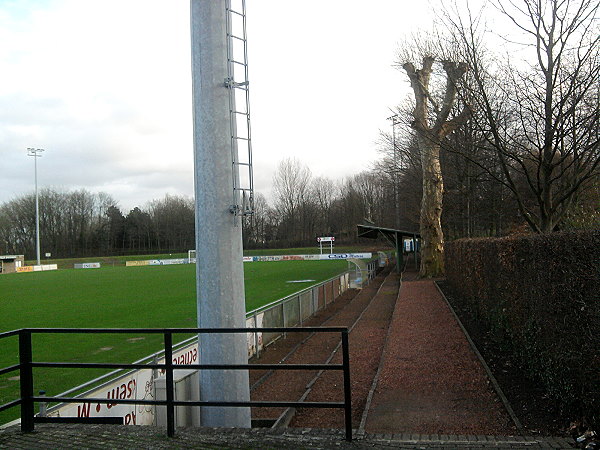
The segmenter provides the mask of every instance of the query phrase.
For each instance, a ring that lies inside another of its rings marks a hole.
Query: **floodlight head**
[[[40,157],[42,156],[38,154],[45,151],[46,150],[39,148],[27,148],[28,154],[28,156]]]

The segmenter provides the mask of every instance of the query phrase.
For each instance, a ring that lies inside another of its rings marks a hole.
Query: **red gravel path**
[[[374,433],[401,433],[495,435],[513,434],[515,430],[512,426],[510,419],[489,383],[483,368],[472,351],[465,337],[432,281],[403,281],[390,327],[390,332],[385,348],[380,376],[367,417],[366,431]]]
[[[296,401],[305,393],[307,384],[313,379],[317,371],[280,371],[276,372],[266,381],[251,392],[251,399],[275,401],[291,400]],[[336,307],[337,300],[322,314],[334,313],[327,322],[326,326],[351,326],[360,314],[370,302],[383,281],[383,277],[380,275],[341,308]],[[286,362],[287,364],[300,363],[305,364],[324,363],[340,341],[340,333],[319,333],[306,341]],[[280,408],[252,408],[252,418],[275,419],[284,411]],[[272,354],[269,346],[263,356],[255,363],[277,362],[272,360],[277,359],[276,352]],[[343,395],[337,397],[338,402],[343,399]],[[286,343],[282,343],[283,347],[287,347]],[[307,326],[312,323],[306,322]]]
[[[360,319],[351,331],[349,336],[350,372],[352,399],[352,416],[353,428],[358,428],[371,386],[379,366],[389,325],[397,299],[400,280],[398,274],[392,273],[387,277],[376,295],[364,311]],[[344,428],[344,415],[342,410],[315,409],[299,409],[290,426],[296,427],[325,428]],[[307,399],[309,401],[343,401],[343,379],[340,372],[326,372],[318,380],[313,387]],[[331,362],[340,364],[342,359],[339,351]]]

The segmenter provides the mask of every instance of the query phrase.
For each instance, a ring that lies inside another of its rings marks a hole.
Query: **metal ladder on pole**
[[[229,102],[231,138],[231,154],[233,177],[233,197],[230,210],[234,216],[251,216],[254,211],[254,188],[253,177],[249,87],[247,55],[246,14],[245,0],[226,0],[227,67],[228,75],[224,84],[229,91]]]

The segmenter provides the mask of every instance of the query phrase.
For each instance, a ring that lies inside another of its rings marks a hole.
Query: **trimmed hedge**
[[[564,412],[600,424],[600,230],[581,232],[569,232],[501,238],[463,239],[445,243],[446,281],[468,306],[516,356],[532,377],[544,386],[548,395],[555,400]]]

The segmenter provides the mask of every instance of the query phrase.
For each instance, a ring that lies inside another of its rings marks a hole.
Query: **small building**
[[[17,272],[17,268],[24,267],[24,255],[0,255],[0,274],[13,273]]]

